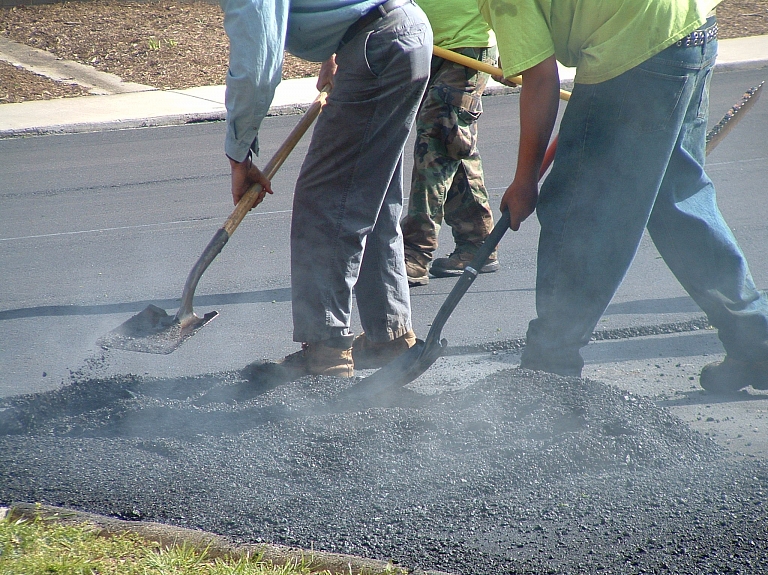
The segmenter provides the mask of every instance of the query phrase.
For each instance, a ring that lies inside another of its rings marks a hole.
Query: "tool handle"
[[[237,227],[241,222],[250,209],[262,202],[266,193],[260,184],[254,183],[240,199],[233,212],[211,240],[188,275],[182,294],[180,307],[175,317],[182,325],[194,320],[193,303],[194,293],[203,273],[222,250]],[[331,89],[331,85],[325,85],[302,118],[266,165],[263,172],[267,178],[271,179],[319,114]]]
[[[556,152],[559,136],[557,133],[550,143],[545,152],[540,169],[539,175],[539,179],[543,178],[546,172],[552,163]]]
[[[429,353],[433,356],[432,363],[438,356],[437,350],[445,345],[440,341],[442,329],[461,299],[475,280],[480,270],[486,264],[487,260],[509,228],[510,222],[510,215],[508,210],[504,210],[500,218],[488,236],[478,250],[474,258],[462,273],[437,314],[428,333],[422,355]],[[558,140],[557,134],[546,150],[540,171],[540,179],[544,175],[554,159]]]
[[[729,109],[721,120],[707,133],[706,138],[705,154],[708,155],[725,137],[739,122],[750,108],[756,103],[760,96],[761,91],[765,82],[763,81],[757,86],[746,91],[740,101]]]
[[[492,76],[498,76],[505,77],[502,69],[461,54],[437,46],[433,46],[433,55],[470,68],[490,74]],[[566,101],[570,100],[571,92],[560,89],[560,99]],[[518,85],[522,85],[523,80],[521,76],[516,76],[507,80]]]
[[[509,212],[505,210],[488,236],[478,250],[471,263],[466,267],[436,315],[425,341],[425,349],[429,350],[440,345],[440,335],[443,327],[461,299],[475,280],[481,269],[508,229],[510,224],[510,217]]]
[[[286,139],[264,167],[262,172],[270,181],[317,117],[325,103],[327,96],[330,91],[330,85],[325,85],[310,106],[300,121],[294,128]],[[255,182],[241,198],[232,213],[223,225],[224,229],[230,237],[235,230],[250,210],[262,202],[266,194],[261,185]]]

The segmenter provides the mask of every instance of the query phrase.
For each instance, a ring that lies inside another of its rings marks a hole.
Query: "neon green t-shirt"
[[[707,15],[721,0],[478,0],[480,11],[497,35],[500,58],[506,77],[514,76],[554,55],[563,66],[576,67],[575,82],[589,84],[607,81],[640,64],[699,27],[706,21]]]
[[[495,35],[484,18],[480,14],[476,0],[416,0],[417,5],[424,11],[430,22],[433,32],[434,44],[444,49],[467,48],[482,48],[496,46]]]

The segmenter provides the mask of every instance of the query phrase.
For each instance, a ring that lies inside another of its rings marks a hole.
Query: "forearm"
[[[520,120],[521,124],[517,166],[513,181],[502,198],[502,210],[510,210],[510,227],[514,230],[519,229],[521,223],[535,210],[537,202],[539,174],[541,166],[557,115],[559,100],[559,78],[555,58],[551,57],[523,72],[523,83],[520,100]]]
[[[233,160],[243,162],[251,149],[258,155],[258,130],[263,119],[266,115],[274,95],[275,88],[280,81],[288,11],[288,0],[220,0],[225,14],[224,27],[230,41],[230,56],[226,84],[227,133],[224,152]]]
[[[556,121],[559,102],[559,77],[555,57],[551,57],[523,73],[523,83],[520,99],[520,138],[515,179],[526,185],[538,185],[540,167]]]

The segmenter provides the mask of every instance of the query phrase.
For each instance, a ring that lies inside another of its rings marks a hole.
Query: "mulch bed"
[[[89,94],[88,90],[79,86],[62,82],[57,82],[14,66],[6,62],[0,61],[0,104],[11,103],[17,103],[34,100],[46,100],[55,98],[85,96]]]

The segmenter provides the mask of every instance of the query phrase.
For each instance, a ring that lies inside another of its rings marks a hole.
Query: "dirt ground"
[[[73,60],[119,76],[126,81],[150,85],[158,88],[181,89],[197,86],[223,84],[227,69],[228,43],[223,27],[223,16],[218,4],[164,0],[153,2],[127,2],[115,0],[94,0],[0,9],[0,36],[50,52],[63,59]],[[65,83],[58,83],[0,61],[0,103],[78,96],[88,94],[82,88]],[[724,0],[718,8],[721,39],[768,34],[768,3],[764,0]],[[289,79],[316,75],[319,65],[286,55],[283,77]]]

